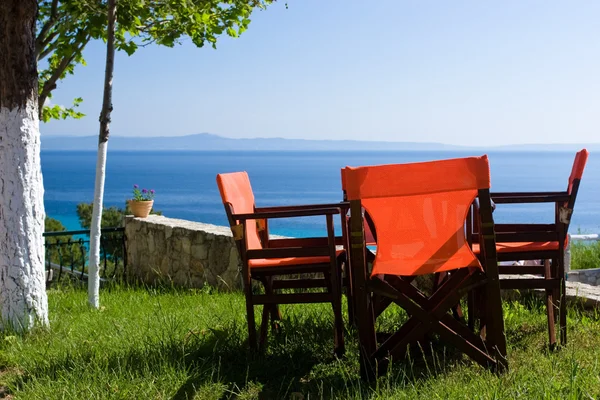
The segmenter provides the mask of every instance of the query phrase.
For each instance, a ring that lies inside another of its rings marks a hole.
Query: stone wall
[[[585,283],[591,285],[600,286],[600,268],[595,268],[591,269],[573,270],[567,272],[567,281],[572,282],[576,282]]]
[[[190,287],[201,287],[206,283],[213,286],[231,290],[241,288],[240,268],[241,262],[229,227],[224,227],[154,215],[144,218],[125,217],[125,232],[127,239],[127,268],[129,277],[151,284],[169,282],[177,286]]]
[[[154,215],[144,218],[125,217],[125,232],[127,239],[127,267],[129,276],[149,284],[170,282],[177,286],[192,287],[201,287],[206,283],[212,286],[233,290],[241,288],[241,278],[240,274],[241,262],[229,227],[218,226]],[[592,285],[600,285],[600,268],[585,270],[570,270],[570,247],[568,247],[565,256],[565,264],[568,282],[579,282]]]

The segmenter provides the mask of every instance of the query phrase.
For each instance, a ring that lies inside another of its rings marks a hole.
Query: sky
[[[188,40],[174,48],[151,46],[138,50],[132,57],[120,52],[115,59],[114,92],[111,134],[121,136],[176,136],[207,132],[233,138],[268,137],[428,142],[478,146],[529,143],[600,143],[600,1],[508,0],[497,2],[457,0],[450,1],[368,0],[280,0],[266,10],[254,12],[249,29],[237,39],[222,37],[216,48],[197,48]],[[42,135],[98,135],[106,50],[103,42],[93,42],[84,50],[87,66],[78,66],[74,75],[60,82],[52,100],[56,104],[68,104],[79,95],[85,100],[80,109],[88,115],[80,120],[55,121],[41,125]]]

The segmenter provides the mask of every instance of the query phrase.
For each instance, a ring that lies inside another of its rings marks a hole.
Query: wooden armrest
[[[340,213],[340,208],[321,208],[319,209],[300,210],[286,211],[264,212],[259,212],[243,214],[232,214],[232,219],[242,221],[252,219],[267,219],[282,218],[305,217],[310,216],[331,215]]]
[[[567,192],[532,192],[528,193],[522,192],[515,192],[513,193],[491,193],[492,200],[498,204],[532,203],[553,202],[566,202],[571,198]]]
[[[254,212],[275,212],[284,211],[307,210],[313,209],[334,208],[338,208],[342,210],[346,210],[350,208],[349,202],[339,202],[341,203],[320,204],[298,205],[275,206],[269,207],[256,207]]]

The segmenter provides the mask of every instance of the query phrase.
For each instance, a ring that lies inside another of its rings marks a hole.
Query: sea
[[[104,206],[124,207],[127,199],[131,198],[134,183],[156,193],[155,208],[169,217],[220,225],[228,225],[216,183],[216,174],[225,172],[248,171],[254,192],[257,206],[330,203],[342,200],[340,169],[346,166],[356,166],[413,162],[481,155],[462,151],[423,151],[307,152],[213,151],[209,152],[189,151],[109,151],[107,159]],[[45,191],[44,200],[47,215],[61,221],[69,231],[81,229],[76,212],[77,203],[93,202],[96,161],[96,152],[55,151],[42,151],[41,160]],[[573,152],[516,152],[499,151],[488,153],[491,167],[492,191],[561,191],[566,189],[574,157]],[[600,233],[600,156],[591,153],[581,184],[570,229],[570,233]],[[506,223],[512,222],[551,223],[554,219],[554,207],[550,204],[500,205],[494,214],[495,222]],[[295,237],[308,237],[326,234],[324,216],[269,221],[270,233]]]

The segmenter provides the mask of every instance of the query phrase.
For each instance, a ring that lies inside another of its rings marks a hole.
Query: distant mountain
[[[526,145],[516,145],[482,148],[450,145],[439,143],[397,142],[343,140],[313,140],[274,138],[233,139],[207,133],[169,137],[133,137],[111,136],[109,143],[109,150],[148,151],[164,150],[169,151],[178,150],[201,151],[256,151],[260,150],[267,151],[380,151],[384,150],[397,151],[468,151],[472,150],[499,151],[574,151],[587,146],[574,144]],[[97,146],[97,136],[42,136],[41,143],[42,150],[61,150],[74,151],[95,150]],[[600,144],[587,145],[588,149],[600,149]]]

